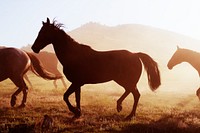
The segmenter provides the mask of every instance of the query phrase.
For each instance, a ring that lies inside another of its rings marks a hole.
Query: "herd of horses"
[[[57,75],[62,76],[62,74],[58,69],[58,62],[57,58],[55,54],[50,52],[44,51],[45,52],[41,52],[38,54],[32,53],[33,55],[37,57],[45,69],[49,72]],[[24,76],[24,77],[27,82],[28,82],[31,87],[32,89],[33,87],[33,86],[28,77],[26,73]],[[65,82],[63,77],[60,78],[60,79],[65,89],[66,88],[67,90],[67,86]],[[53,82],[55,88],[57,88],[57,80],[56,78]]]
[[[23,94],[23,98],[20,107],[25,107],[28,88],[24,80],[24,77],[30,84],[30,80],[26,74],[29,69],[35,74],[45,79],[56,80],[61,79],[65,88],[67,88],[62,75],[57,68],[59,59],[59,61],[63,67],[63,72],[66,78],[72,83],[64,94],[64,99],[70,111],[74,114],[73,118],[79,118],[81,115],[80,96],[81,98],[81,87],[85,84],[93,84],[107,82],[112,80],[125,89],[125,91],[117,101],[117,106],[116,108],[118,112],[122,111],[122,101],[131,93],[134,99],[134,102],[131,113],[124,119],[129,120],[136,114],[136,110],[140,96],[137,85],[142,72],[142,63],[147,73],[147,75],[149,86],[152,91],[156,90],[161,84],[160,73],[157,62],[152,59],[148,54],[142,53],[133,53],[126,50],[101,51],[97,51],[86,45],[78,43],[65,32],[61,29],[63,24],[57,23],[54,20],[51,24],[48,17],[46,22],[42,22],[43,24],[35,41],[31,48],[35,53],[26,52],[16,48],[0,47],[0,62],[4,62],[0,64],[0,81],[10,78],[13,83],[19,88],[11,97],[11,106],[14,106],[16,102],[16,97],[22,90]],[[199,60],[200,54],[196,52],[186,49],[178,48],[168,63],[168,68],[171,69],[176,65],[185,62],[189,63],[200,73],[200,62]],[[55,54],[46,52],[39,52],[45,47],[50,44],[52,44],[55,52]],[[68,97],[73,93],[75,93],[76,107],[71,104]],[[197,90],[197,94],[200,98],[200,90]]]

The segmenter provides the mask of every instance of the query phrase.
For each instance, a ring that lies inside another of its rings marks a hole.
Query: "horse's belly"
[[[129,57],[128,55],[128,57],[120,58],[114,58],[111,60],[103,60],[94,61],[86,63],[87,62],[82,63],[78,63],[74,65],[67,65],[62,68],[64,68],[63,71],[65,75],[70,82],[73,82],[85,84],[93,84],[107,82],[113,80],[117,81],[122,80],[131,80],[138,79],[141,73],[142,64],[141,63],[138,57],[134,56]]]
[[[0,70],[0,82],[8,78],[8,76],[4,73],[6,72],[4,72]]]
[[[107,82],[111,80],[112,80],[112,78],[111,74],[110,74],[106,72],[102,73],[103,72],[97,72],[99,71],[94,72],[94,70],[86,71],[87,70],[79,71],[81,70],[74,71],[64,70],[63,72],[68,80],[71,82],[75,82],[83,84],[93,84]]]

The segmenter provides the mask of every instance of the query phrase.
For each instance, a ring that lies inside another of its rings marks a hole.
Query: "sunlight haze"
[[[21,47],[33,43],[35,39],[42,24],[41,22],[46,20],[48,16],[51,20],[55,18],[60,22],[65,24],[65,31],[70,31],[75,29],[86,23],[91,22],[96,22],[105,25],[111,26],[115,26],[123,24],[138,24],[147,25],[158,28],[171,31],[190,36],[196,39],[200,40],[200,11],[199,4],[200,6],[200,1],[196,0],[169,0],[167,1],[161,0],[100,0],[102,1],[96,0],[55,0],[49,1],[45,0],[41,1],[37,0],[33,1],[27,1],[23,0],[17,1],[7,1],[0,1],[0,11],[1,19],[0,23],[1,27],[0,37],[0,44],[3,45],[17,47]]]
[[[37,133],[50,132],[91,132],[96,133],[103,132],[166,133],[200,133],[200,85],[200,0],[4,0],[0,0],[0,89],[0,132],[33,132]]]

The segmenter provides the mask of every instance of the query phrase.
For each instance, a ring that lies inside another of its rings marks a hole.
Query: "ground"
[[[52,81],[46,81],[33,75],[29,75],[34,87],[29,90],[27,103],[25,108],[21,109],[16,107],[12,108],[10,105],[10,98],[16,89],[12,82],[9,79],[0,83],[0,132],[28,132],[32,133],[36,132],[51,132],[55,133],[74,132],[114,132],[151,133],[177,133],[175,132],[184,133],[194,133],[200,132],[200,100],[196,97],[195,92],[187,93],[181,93],[170,91],[163,91],[168,88],[162,87],[155,92],[151,92],[149,88],[145,89],[139,89],[141,93],[141,96],[135,117],[130,121],[124,121],[124,119],[131,111],[133,103],[133,99],[132,95],[129,95],[122,105],[123,109],[119,114],[116,109],[116,101],[122,94],[124,90],[116,84],[112,82],[95,85],[86,85],[82,87],[81,103],[82,115],[79,119],[72,120],[73,114],[68,109],[63,99],[63,93],[66,91],[59,80],[57,89],[54,88]],[[52,126],[47,129],[43,130],[41,124],[45,114],[53,119]],[[20,104],[22,95],[20,94],[17,100],[17,105]],[[74,106],[74,95],[69,98]]]

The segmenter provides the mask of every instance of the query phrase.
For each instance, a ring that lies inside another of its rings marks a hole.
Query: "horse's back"
[[[66,76],[71,82],[75,81],[75,82],[92,83],[99,83],[106,82],[112,80],[114,80],[120,82],[119,80],[138,79],[141,73],[142,67],[141,61],[140,60],[137,55],[133,53],[126,50],[122,50],[104,51],[95,51],[91,50],[91,51],[87,49],[87,52],[76,57],[74,55],[74,61],[70,61],[65,67],[64,65],[64,72]]]
[[[1,61],[0,68],[0,72],[6,74],[4,73],[11,74],[15,74],[22,73],[26,68],[28,64],[29,60],[28,55],[23,51],[19,49],[15,48],[1,48],[0,51],[0,63]]]
[[[28,55],[23,51],[19,49],[10,47],[8,48],[1,48],[0,51],[0,55],[1,57],[0,58],[4,59],[8,61],[11,59],[13,61],[18,60],[16,61],[20,61],[20,59],[22,63],[24,59],[27,59]]]

